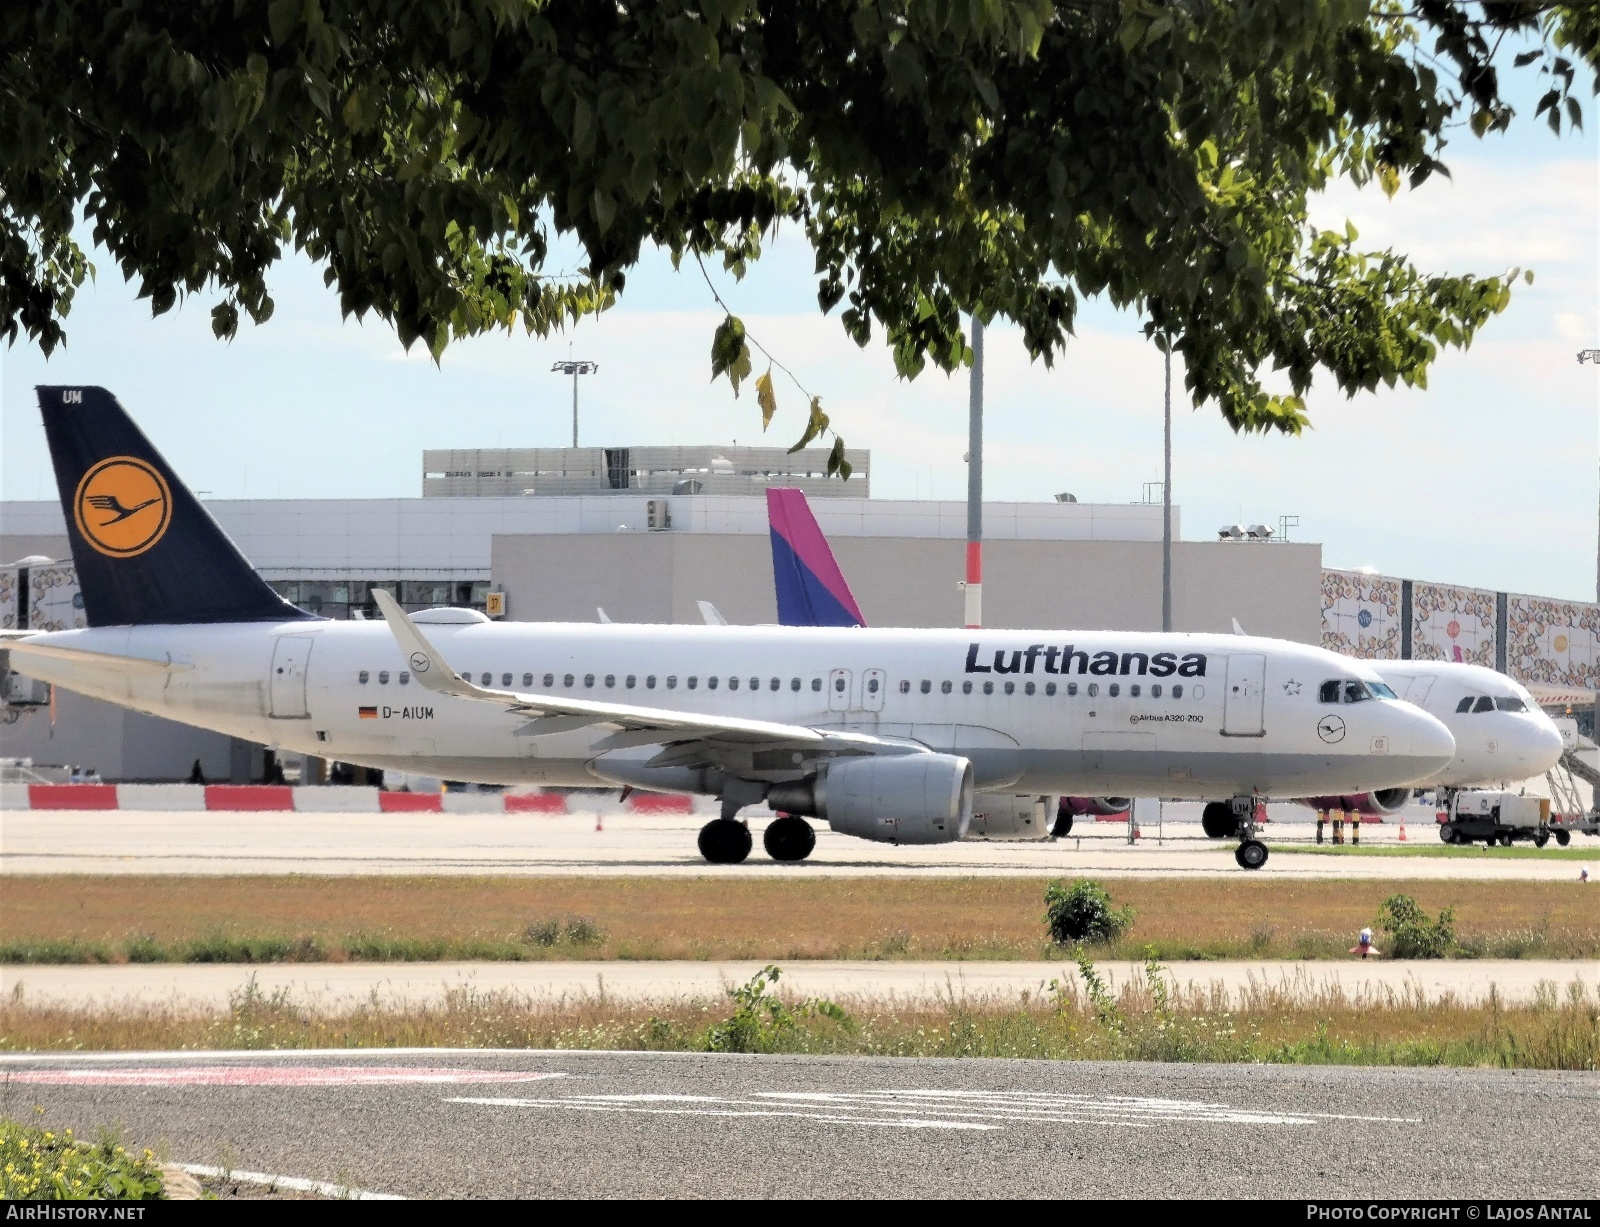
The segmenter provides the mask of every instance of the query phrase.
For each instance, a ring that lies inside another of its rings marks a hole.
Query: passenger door
[[[1227,687],[1225,702],[1223,734],[1227,736],[1264,736],[1263,714],[1266,656],[1259,654],[1233,654],[1228,657]]]
[[[830,711],[843,712],[850,709],[851,685],[852,676],[850,670],[842,669],[832,669],[828,676],[828,705]]]
[[[279,636],[275,643],[269,683],[270,716],[274,718],[289,719],[304,719],[309,717],[307,705],[307,664],[314,640],[307,636]]]
[[[886,673],[880,669],[869,669],[864,672],[862,702],[863,709],[870,712],[882,712],[884,705],[884,693],[886,685]]]

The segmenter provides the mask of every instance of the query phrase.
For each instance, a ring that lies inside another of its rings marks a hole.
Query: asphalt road
[[[720,876],[1041,876],[1052,875],[1224,877],[1239,876],[1231,842],[1206,840],[1196,822],[1172,821],[1129,846],[1124,825],[1080,821],[1069,839],[1040,842],[967,842],[902,848],[836,834],[817,823],[817,850],[801,865],[779,864],[765,856],[758,838],[768,816],[750,811],[757,847],[746,863],[711,867],[699,855],[695,841],[705,816],[650,817],[633,815],[205,813],[38,811],[7,812],[0,826],[0,874],[453,874]],[[1505,856],[1500,849],[1452,857],[1326,856],[1279,851],[1258,873],[1265,878],[1417,878],[1574,881],[1583,867],[1600,883],[1600,841],[1578,836],[1570,857]],[[1270,847],[1312,846],[1315,824],[1274,821],[1263,835]],[[1408,827],[1409,845],[1438,849],[1437,826],[1428,821]],[[1398,844],[1398,824],[1372,824],[1362,830],[1365,844]]]
[[[167,1145],[174,1161],[225,1165],[410,1196],[995,1197],[1028,1196],[1590,1198],[1600,1195],[1600,1176],[1587,1149],[1600,1121],[1600,1075],[1476,1071],[759,1057],[624,1053],[392,1052],[177,1054],[166,1057],[0,1057],[0,1108],[13,1117],[39,1103],[48,1126],[120,1125],[128,1142]]]

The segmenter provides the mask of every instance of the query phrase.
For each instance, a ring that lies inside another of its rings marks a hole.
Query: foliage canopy
[[[742,272],[780,221],[800,227],[815,250],[819,301],[859,344],[881,329],[904,376],[968,360],[960,314],[1015,319],[1031,353],[1048,361],[1065,345],[1081,297],[1100,294],[1143,313],[1150,334],[1181,352],[1193,402],[1215,401],[1235,429],[1299,431],[1314,371],[1321,366],[1345,392],[1421,383],[1440,345],[1463,346],[1508,300],[1511,277],[1425,274],[1396,252],[1362,252],[1354,232],[1320,232],[1308,223],[1307,197],[1339,176],[1395,189],[1437,173],[1452,129],[1498,130],[1511,119],[1494,65],[1506,35],[1530,41],[1515,68],[1549,78],[1539,109],[1556,128],[1581,121],[1575,74],[1596,65],[1600,9],[1527,0],[782,0],[663,0],[648,4],[528,0],[37,0],[0,9],[0,332],[52,350],[89,263],[72,234],[81,218],[157,313],[209,285],[222,291],[212,322],[219,337],[272,315],[267,273],[290,247],[321,261],[346,313],[374,312],[439,356],[451,339],[519,325],[540,336],[611,304],[648,243]],[[736,383],[752,372],[749,340],[731,311],[713,341],[713,369]],[[576,270],[548,268],[555,235],[573,236],[585,256]],[[1282,369],[1290,391],[1268,392],[1261,373]],[[769,372],[757,389],[764,420],[775,397]],[[807,439],[831,425],[813,398]]]

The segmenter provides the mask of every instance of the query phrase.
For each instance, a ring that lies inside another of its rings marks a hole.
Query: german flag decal
[[[378,710],[376,706],[363,706],[358,708],[358,714],[360,719],[374,719],[378,718]]]

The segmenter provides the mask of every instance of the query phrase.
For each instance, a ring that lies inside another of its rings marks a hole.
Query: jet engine
[[[1132,800],[1126,797],[1085,797],[1069,796],[1062,798],[1062,808],[1075,816],[1091,815],[1098,816],[1108,816],[1124,814],[1131,808]]]
[[[1050,816],[1053,797],[1029,795],[1018,796],[994,794],[979,794],[974,798],[972,819],[964,839],[971,841],[1023,841],[1044,840],[1050,837]]]
[[[973,770],[967,758],[932,753],[838,759],[828,762],[818,774],[801,781],[773,785],[767,792],[767,803],[776,811],[824,818],[834,831],[870,840],[903,844],[929,844],[956,841],[966,834],[973,815]]]
[[[1336,796],[1326,796],[1303,799],[1303,803],[1316,810],[1332,810],[1382,816],[1396,813],[1409,803],[1412,795],[1412,789],[1408,787],[1397,787],[1359,794]]]

